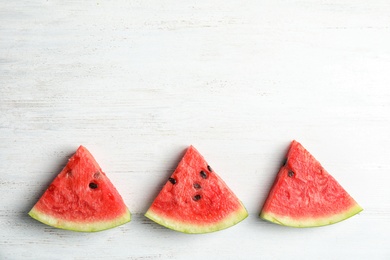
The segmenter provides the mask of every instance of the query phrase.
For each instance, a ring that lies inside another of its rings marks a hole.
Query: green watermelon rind
[[[301,228],[312,227],[317,227],[324,226],[337,223],[349,218],[357,214],[363,210],[361,206],[356,203],[346,210],[339,212],[333,214],[325,217],[301,218],[298,219],[287,216],[283,216],[270,212],[261,212],[260,217],[265,220],[273,223],[285,226]]]
[[[196,224],[182,221],[165,216],[155,212],[150,208],[145,214],[146,217],[159,224],[173,230],[189,234],[198,234],[214,232],[222,230],[233,226],[247,218],[248,214],[247,210],[241,202],[241,207],[235,211],[230,213],[229,215],[225,217],[221,220],[217,222],[200,224]]]
[[[47,225],[62,229],[75,231],[82,232],[96,232],[105,230],[113,228],[122,225],[131,221],[131,215],[130,211],[126,208],[126,212],[120,215],[113,219],[104,221],[82,222],[71,221],[58,218],[40,211],[34,207],[28,214],[33,218]]]

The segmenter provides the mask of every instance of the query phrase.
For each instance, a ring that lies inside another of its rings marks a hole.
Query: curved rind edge
[[[125,213],[121,215],[114,219],[107,221],[99,221],[88,223],[86,223],[63,220],[37,210],[34,206],[28,214],[33,218],[38,221],[47,225],[58,228],[62,229],[75,231],[80,232],[96,232],[105,230],[113,228],[122,225],[131,221],[131,213],[127,208]]]
[[[355,204],[347,210],[343,212],[330,215],[326,217],[317,218],[297,219],[292,218],[287,216],[282,216],[275,214],[271,212],[261,212],[260,217],[265,220],[273,223],[285,226],[301,228],[310,227],[317,227],[329,225],[334,224],[347,219],[357,214],[364,210],[359,204]]]
[[[237,224],[243,220],[248,217],[248,212],[241,202],[241,207],[237,210],[231,213],[231,214],[220,221],[215,223],[211,223],[208,225],[198,225],[189,223],[181,222],[177,220],[167,217],[157,213],[150,209],[144,215],[151,220],[163,226],[173,230],[185,233],[192,234],[198,234],[214,232],[222,230],[228,228]]]

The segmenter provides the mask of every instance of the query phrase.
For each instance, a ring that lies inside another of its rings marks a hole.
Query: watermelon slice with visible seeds
[[[130,221],[131,216],[120,195],[88,150],[84,147],[80,146],[64,168],[53,181],[45,192],[29,213],[31,217],[45,224],[59,228],[77,231],[91,232],[104,230],[118,226]]]
[[[183,157],[175,170],[144,216],[164,226],[174,230],[186,233],[204,233],[216,231],[224,229],[234,225],[246,218],[248,214],[244,206],[232,191],[228,187],[225,183],[211,168],[199,152],[192,146],[190,146]]]
[[[358,213],[363,210],[357,203],[341,186],[321,165],[301,144],[294,140],[292,142],[288,152],[286,161],[280,170],[262,209],[260,217],[271,222],[282,225],[296,227],[311,227],[322,226],[335,223],[346,219]]]

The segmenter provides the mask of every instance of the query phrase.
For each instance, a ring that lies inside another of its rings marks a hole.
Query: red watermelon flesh
[[[294,140],[291,144],[288,152],[286,161],[280,170],[262,209],[260,216],[264,219],[280,225],[299,227],[310,227],[321,226],[336,223],[359,213],[362,209],[357,203],[342,187],[321,165],[301,144]]]
[[[216,231],[227,228],[236,224],[246,218],[248,214],[244,206],[232,191],[228,187],[225,183],[211,168],[199,152],[192,146],[190,146],[175,170],[146,213],[145,216],[158,223],[168,228],[186,233],[204,233]]]
[[[122,198],[116,189],[90,153],[85,147],[80,146],[64,168],[53,181],[29,213],[31,217],[45,224],[59,228],[77,231],[93,232],[115,227],[130,221],[131,217],[129,211],[125,205]]]

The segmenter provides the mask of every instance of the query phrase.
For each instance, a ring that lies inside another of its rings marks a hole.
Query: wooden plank
[[[390,204],[388,148],[390,144],[390,39],[389,35],[390,7],[388,1],[196,1],[106,1],[0,1],[0,237],[0,259],[78,259],[82,258],[111,259],[256,259],[389,259]],[[191,143],[197,148],[246,205],[250,215],[245,221],[229,229],[211,234],[195,236],[170,231],[146,219],[143,214],[175,167],[184,149]],[[81,143],[91,151],[120,192],[134,216],[131,223],[112,230],[90,234],[70,232],[47,227],[28,217],[27,213],[70,156]],[[291,139],[299,140],[351,194],[365,209],[361,214],[336,225],[315,229],[290,229],[264,222],[257,217]]]

